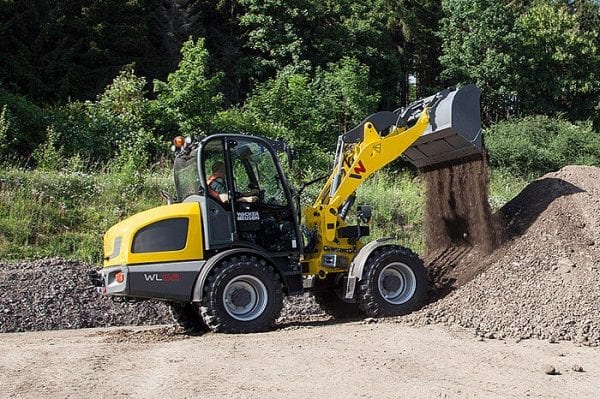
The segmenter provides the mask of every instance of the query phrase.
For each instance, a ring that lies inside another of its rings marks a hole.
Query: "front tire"
[[[378,248],[371,254],[365,265],[363,276],[358,288],[358,299],[359,305],[366,315],[372,317],[404,315],[422,307],[425,300],[428,283],[426,270],[420,258],[409,249],[393,245]]]
[[[205,324],[214,332],[235,333],[248,333],[265,331],[272,328],[280,314],[283,303],[283,296],[281,284],[272,267],[263,260],[252,256],[241,256],[225,260],[212,271],[205,284],[202,305],[200,309]]]

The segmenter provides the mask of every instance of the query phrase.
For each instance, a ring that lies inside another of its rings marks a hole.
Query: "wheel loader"
[[[174,168],[175,198],[169,198],[168,204],[136,214],[110,228],[104,236],[104,266],[89,275],[101,294],[124,300],[158,299],[169,303],[175,320],[187,329],[209,329],[215,332],[236,333],[260,332],[272,328],[282,309],[283,297],[311,292],[324,311],[337,318],[363,316],[376,317],[407,314],[423,305],[428,284],[426,269],[416,253],[388,239],[379,239],[366,243],[372,209],[367,205],[354,206],[357,189],[370,175],[402,156],[418,168],[431,168],[481,152],[482,144],[479,104],[480,90],[472,84],[458,88],[447,89],[397,110],[375,113],[351,130],[339,135],[333,168],[313,203],[300,212],[299,190],[293,190],[281,167],[278,154],[291,151],[283,142],[244,134],[216,134],[197,140],[176,138]],[[356,222],[351,224],[348,215],[353,208]]]

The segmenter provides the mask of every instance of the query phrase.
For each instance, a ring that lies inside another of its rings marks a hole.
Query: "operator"
[[[229,201],[225,179],[225,169],[223,161],[215,161],[212,166],[212,174],[208,177],[207,182],[208,190],[210,195],[224,203]]]
[[[229,196],[226,185],[225,176],[225,169],[223,161],[216,161],[212,167],[212,173],[207,180],[207,183],[209,194],[223,203],[229,203]],[[253,190],[243,193],[236,193],[236,201],[240,202],[253,203],[258,201],[258,190]]]

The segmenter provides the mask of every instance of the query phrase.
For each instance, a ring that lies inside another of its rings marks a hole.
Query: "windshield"
[[[180,202],[190,195],[198,194],[200,181],[199,179],[196,156],[197,156],[197,150],[193,150],[189,155],[176,158],[174,165],[174,178],[177,198]]]

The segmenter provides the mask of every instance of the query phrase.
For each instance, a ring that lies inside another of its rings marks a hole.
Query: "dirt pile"
[[[119,303],[98,295],[86,275],[94,267],[82,262],[70,261],[57,258],[29,262],[9,263],[0,263],[0,332],[14,332],[115,326],[169,324],[173,322],[167,305],[157,301],[148,301],[132,303]],[[286,300],[282,312],[282,322],[288,322],[292,320],[307,320],[314,314],[322,313],[312,298],[301,297]]]
[[[407,318],[417,324],[440,323],[456,324],[473,329],[479,335],[489,337],[537,338],[555,340],[569,340],[595,346],[600,343],[600,168],[580,166],[569,166],[533,182],[497,213],[506,228],[504,245],[488,256],[474,255],[468,251],[457,257],[453,269],[472,268],[477,262],[482,273],[444,298]]]

